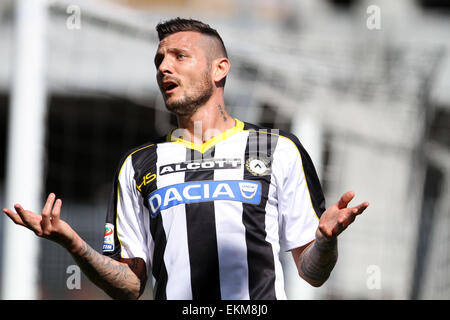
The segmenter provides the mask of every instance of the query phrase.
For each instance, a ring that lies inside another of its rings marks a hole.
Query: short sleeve
[[[280,150],[278,157],[281,162],[280,167],[284,168],[281,172],[282,176],[279,180],[278,193],[278,205],[280,217],[280,246],[282,250],[288,251],[306,244],[315,239],[315,233],[318,227],[319,219],[325,208],[325,202],[321,186],[314,166],[309,156],[306,151],[295,136],[279,140]]]
[[[132,157],[130,154],[123,162],[115,176],[114,185],[110,199],[106,219],[103,249],[103,254],[117,260],[121,258],[133,258],[137,257],[141,258],[145,261],[147,266],[149,266],[149,249],[147,243],[147,237],[145,213],[142,197],[136,188],[136,184],[134,178],[134,170],[132,162]]]

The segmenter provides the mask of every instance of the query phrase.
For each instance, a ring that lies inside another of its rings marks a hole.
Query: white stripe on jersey
[[[285,300],[286,296],[284,288],[284,279],[283,270],[279,256],[280,251],[279,238],[279,230],[277,204],[276,196],[277,192],[276,188],[276,184],[272,182],[269,187],[269,198],[265,207],[266,213],[266,217],[274,217],[271,220],[266,218],[266,222],[270,221],[274,223],[266,223],[266,241],[271,243],[274,257],[275,277],[275,288],[276,296],[278,300]],[[273,178],[274,173],[272,172],[272,180]]]
[[[226,297],[231,300],[242,299],[249,299],[248,284],[248,273],[245,226],[242,223],[242,216],[243,210],[241,202],[229,201],[214,201],[215,208],[216,228],[220,273],[220,288],[222,297]],[[248,135],[248,132],[235,135],[229,138],[231,142],[226,144],[220,143],[216,145],[215,154],[215,159],[236,158],[241,158],[245,151],[247,140],[239,135]],[[243,180],[243,175],[244,165],[242,164],[238,169],[215,170],[214,175],[214,180]],[[236,248],[242,248],[242,250],[236,250]]]
[[[168,280],[166,290],[167,299],[184,299],[188,300],[192,299],[189,252],[188,248],[186,218],[185,205],[179,205],[167,210],[162,210],[161,216],[167,241],[164,256],[164,261],[168,276]],[[186,161],[186,148],[180,145],[170,143],[158,144],[157,153],[158,157],[157,166],[158,177],[157,180],[157,187],[160,188],[169,185],[183,183],[185,178],[184,172],[180,172],[164,175],[159,175],[160,167],[167,164],[177,163]]]
[[[280,240],[281,250],[287,251],[304,245],[315,239],[315,231],[318,226],[318,218],[311,201],[301,157],[293,142],[289,139],[284,137],[280,137],[274,157],[274,164],[273,169],[277,174],[277,176],[286,177],[278,186],[279,215],[281,226]],[[288,158],[284,157],[288,153],[292,155]],[[298,179],[287,178],[295,176]],[[298,232],[299,228],[302,228],[302,232]],[[291,209],[296,207],[296,211]]]
[[[117,219],[126,223],[117,224],[116,229],[117,235],[121,244],[121,258],[142,257],[148,264],[148,247],[132,245],[138,243],[147,243],[147,234],[149,229],[144,228],[146,225],[141,222],[147,214],[141,204],[142,202],[139,196],[133,179],[134,173],[134,169],[131,163],[131,158],[128,158],[123,166],[119,176],[119,187],[118,191],[119,199],[117,206]],[[132,208],[132,214],[128,211],[125,215],[124,208]]]

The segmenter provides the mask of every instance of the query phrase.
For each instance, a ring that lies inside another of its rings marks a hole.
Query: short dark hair
[[[180,32],[191,31],[199,32],[199,33],[210,36],[218,40],[221,46],[223,57],[228,57],[226,49],[223,41],[221,37],[217,31],[209,26],[209,25],[197,20],[191,19],[187,19],[178,17],[157,24],[156,29],[158,35],[159,41],[163,40],[163,39],[172,34]]]

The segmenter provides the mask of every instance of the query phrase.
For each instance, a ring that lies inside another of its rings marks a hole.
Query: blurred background
[[[226,106],[231,115],[245,121],[290,131],[298,135],[316,164],[329,207],[346,190],[355,190],[355,204],[368,200],[372,205],[340,237],[338,262],[329,280],[320,288],[312,288],[299,279],[290,254],[283,254],[288,299],[450,299],[450,0],[220,0],[1,0],[0,8],[0,206],[12,208],[15,202],[39,213],[48,192],[55,192],[64,202],[62,216],[95,249],[101,252],[106,208],[116,168],[123,153],[155,137],[167,134],[176,124],[175,118],[166,111],[156,83],[153,59],[158,43],[154,27],[160,21],[178,16],[200,19],[218,30],[227,46],[232,66],[225,90]],[[84,276],[79,274],[70,255],[56,244],[41,239],[2,216],[0,220],[0,299],[110,299]],[[152,286],[150,281],[141,299],[152,299]]]

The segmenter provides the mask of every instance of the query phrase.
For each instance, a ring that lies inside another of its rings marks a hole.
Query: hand
[[[55,201],[56,197],[54,193],[50,193],[45,204],[41,215],[40,215],[28,210],[24,210],[20,204],[13,205],[17,214],[10,210],[4,207],[3,212],[15,223],[25,227],[33,231],[37,236],[51,240],[58,243],[69,250],[73,250],[79,237],[71,227],[67,223],[60,219],[60,213],[62,205],[61,198]]]
[[[369,206],[369,202],[364,202],[356,206],[351,208],[347,208],[348,203],[354,198],[354,194],[351,190],[341,196],[340,200],[326,210],[322,215],[319,221],[318,233],[319,233],[329,239],[335,239],[343,231],[355,220],[356,216],[362,213]]]

